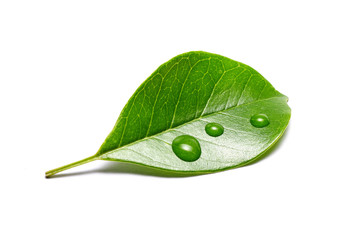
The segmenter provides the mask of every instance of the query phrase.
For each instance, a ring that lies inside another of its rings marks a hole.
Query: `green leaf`
[[[173,171],[198,173],[218,171],[248,164],[254,161],[280,138],[286,128],[289,121],[291,112],[287,104],[287,97],[280,93],[263,77],[256,71],[249,66],[222,56],[205,52],[189,52],[177,56],[159,67],[135,92],[122,111],[113,129],[95,155],[89,158],[47,172],[45,176],[50,176],[56,173],[93,160],[107,160],[133,163]],[[172,141],[180,135],[190,135],[198,140],[201,150],[201,156],[195,161],[183,161],[172,151]],[[208,135],[205,131],[205,126],[209,123],[218,123],[225,129],[221,136],[216,137]],[[266,116],[271,124],[262,127],[251,124],[250,119],[258,113]]]

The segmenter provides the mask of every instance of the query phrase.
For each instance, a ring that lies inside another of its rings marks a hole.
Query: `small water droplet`
[[[217,137],[223,134],[224,132],[224,127],[221,125],[217,123],[209,123],[205,126],[205,130],[207,134],[213,137]]]
[[[189,135],[182,135],[175,138],[172,143],[172,149],[173,151],[176,155],[178,157],[182,160],[189,162],[191,162],[195,161],[200,158],[201,154],[201,148],[198,140],[195,138]]]
[[[256,114],[251,117],[250,122],[254,127],[258,128],[262,128],[268,126],[270,124],[268,116],[264,114]]]

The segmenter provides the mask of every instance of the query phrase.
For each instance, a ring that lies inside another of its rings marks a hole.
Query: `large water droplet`
[[[254,127],[261,128],[268,126],[270,122],[269,123],[269,119],[267,115],[263,114],[256,114],[251,117],[250,122]]]
[[[201,152],[201,148],[199,143],[197,139],[189,135],[182,135],[175,138],[172,143],[172,149],[173,151],[176,155],[178,157],[182,160],[189,162],[191,162],[195,161],[200,158]]]
[[[215,137],[217,137],[223,134],[224,132],[224,127],[221,125],[217,123],[209,123],[205,126],[205,130],[208,135]]]

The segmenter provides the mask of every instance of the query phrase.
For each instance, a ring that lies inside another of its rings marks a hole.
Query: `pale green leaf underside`
[[[283,133],[288,123],[290,116],[290,110],[286,103],[286,97],[275,97],[268,99],[261,100],[251,103],[242,105],[202,117],[180,126],[141,140],[102,155],[99,159],[109,160],[131,162],[154,167],[177,171],[198,172],[211,172],[248,164],[255,160],[260,155],[276,142]],[[179,159],[173,152],[171,146],[173,139],[178,136],[185,134],[194,136],[199,140],[202,150],[201,158],[194,162],[185,162]],[[251,125],[249,120],[251,116],[258,113],[263,113],[268,115],[270,120],[270,125],[263,128],[256,128]],[[212,137],[206,134],[205,130],[205,125],[210,122],[214,122],[221,123],[225,129],[224,134],[218,137]]]

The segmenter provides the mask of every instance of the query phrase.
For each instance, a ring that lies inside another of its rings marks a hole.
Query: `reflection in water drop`
[[[221,125],[217,123],[209,123],[205,126],[205,130],[208,135],[215,137],[217,137],[223,134],[224,132],[224,127]]]
[[[175,138],[172,143],[172,149],[173,151],[176,155],[178,157],[182,160],[189,162],[191,162],[195,161],[200,158],[201,152],[201,148],[198,140],[195,138],[189,135],[182,135]]]
[[[251,117],[250,122],[254,127],[258,128],[262,128],[268,126],[270,122],[269,123],[269,119],[267,115],[263,114],[256,114]]]

